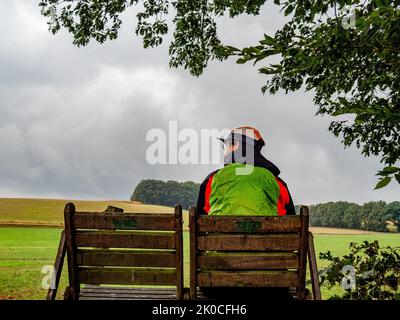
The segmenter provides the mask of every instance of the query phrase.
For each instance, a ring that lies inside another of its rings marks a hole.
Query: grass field
[[[9,223],[32,225],[38,225],[43,224],[48,225],[59,226],[63,226],[63,212],[65,204],[71,200],[47,199],[12,199],[2,198],[0,201],[0,224]],[[167,213],[173,213],[173,208],[163,206],[151,205],[145,205],[139,202],[123,201],[91,201],[73,200],[72,202],[75,204],[77,211],[89,211],[100,212],[105,210],[109,205],[121,208],[126,212],[137,213],[146,213],[150,212]]]
[[[52,228],[17,226],[12,227],[0,226],[0,299],[44,299],[46,292],[41,286],[42,280],[45,275],[41,273],[43,267],[47,265],[53,265],[58,245],[61,228],[52,227]],[[53,226],[62,225],[63,208],[67,200],[14,199],[0,199],[0,223],[12,223],[41,225],[39,223],[48,224]],[[351,230],[322,228],[313,229],[317,254],[329,250],[335,255],[342,256],[347,252],[349,242],[360,242],[364,240],[378,240],[382,246],[400,246],[400,234],[390,234],[386,233],[372,234]],[[126,212],[157,212],[172,213],[172,208],[157,206],[149,206],[138,203],[115,201],[74,201],[78,209],[82,211],[103,211],[108,205],[112,205],[124,208]],[[188,287],[188,266],[189,262],[188,241],[188,232],[185,231],[184,251],[185,263],[185,283]],[[67,282],[67,271],[65,266],[63,273],[59,295],[60,299]],[[330,291],[323,287],[323,298],[327,299],[334,294],[340,293],[340,287]],[[187,230],[187,212],[185,212],[185,230]],[[325,267],[325,265],[318,260],[319,269]]]

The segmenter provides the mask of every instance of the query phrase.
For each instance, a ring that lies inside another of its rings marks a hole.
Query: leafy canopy
[[[138,20],[136,34],[142,37],[145,48],[159,46],[170,29],[167,19],[168,13],[175,13],[172,22],[174,26],[173,36],[169,49],[171,67],[183,67],[196,76],[200,75],[211,59],[223,60],[231,56],[237,56],[237,63],[255,62],[264,64],[258,70],[268,78],[262,91],[272,94],[282,90],[287,93],[304,88],[315,93],[314,102],[318,108],[317,114],[337,117],[331,124],[329,129],[336,136],[342,137],[345,146],[356,145],[365,156],[378,155],[386,167],[378,173],[380,180],[375,188],[382,188],[395,178],[400,184],[400,169],[398,165],[400,158],[400,35],[400,0],[273,0],[274,4],[280,6],[284,15],[290,17],[289,21],[273,35],[265,35],[259,43],[251,47],[238,49],[222,43],[218,36],[215,18],[226,15],[233,17],[241,14],[258,15],[266,0],[103,0],[41,0],[42,14],[49,17],[49,28],[54,33],[65,27],[73,36],[75,45],[84,46],[92,39],[101,43],[117,38],[122,21],[120,15],[131,6],[139,5]]]

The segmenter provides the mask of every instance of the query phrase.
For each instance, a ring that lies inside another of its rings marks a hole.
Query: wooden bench
[[[308,207],[302,207],[299,216],[274,217],[224,216],[197,216],[195,207],[190,209],[190,299],[205,298],[200,288],[227,287],[274,287],[295,288],[295,298],[302,300],[306,298],[305,289],[307,255],[309,259],[314,299],[321,299],[312,236],[308,231],[309,219]]]
[[[55,264],[55,285],[49,290],[47,299],[55,299],[61,273],[65,252],[67,252],[69,285],[64,295],[65,299],[113,299],[136,300],[159,299],[183,299],[183,250],[182,227],[182,206],[176,206],[174,215],[170,214],[150,214],[142,213],[138,214],[122,213],[96,213],[76,212],[73,203],[68,203],[65,208],[64,216],[65,220],[65,230],[62,234]]]

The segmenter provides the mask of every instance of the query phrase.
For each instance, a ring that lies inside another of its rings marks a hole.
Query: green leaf
[[[400,168],[392,166],[388,166],[390,167],[385,167],[383,170],[383,172],[390,174],[396,173],[400,171]]]
[[[391,182],[392,178],[391,177],[387,177],[379,181],[375,188],[375,190],[380,189],[385,187]]]
[[[264,35],[264,39],[260,41],[260,44],[265,45],[274,45],[275,43],[275,39],[272,37],[265,34]]]

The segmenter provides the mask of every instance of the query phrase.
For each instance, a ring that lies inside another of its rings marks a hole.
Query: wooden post
[[[54,288],[50,287],[48,291],[46,300],[55,300],[57,293],[58,288],[60,279],[62,272],[63,264],[66,251],[66,243],[65,230],[63,230],[61,234],[59,245],[58,249],[54,266],[54,272],[52,276],[51,283],[52,286],[53,278],[55,279],[54,282]]]
[[[318,273],[315,250],[313,238],[313,234],[309,231],[308,248],[308,255],[310,274],[312,286],[313,296],[314,300],[321,300],[321,294]]]
[[[299,264],[299,286],[297,291],[297,295],[299,300],[305,300],[305,289],[306,267],[307,260],[308,244],[308,238],[309,216],[309,210],[307,206],[302,206],[300,212],[301,225],[300,240]]]
[[[64,214],[64,220],[66,236],[67,257],[68,263],[69,287],[68,298],[75,300],[79,300],[80,286],[78,276],[76,251],[75,234],[75,230],[73,222],[74,218],[75,211],[75,207],[73,203],[67,203],[65,207]]]
[[[196,246],[197,248],[196,241],[197,236],[196,219],[196,208],[192,206],[189,210],[189,218],[190,240],[190,299],[194,301],[197,297],[197,282],[196,253],[197,253]]]
[[[183,282],[184,278],[183,267],[183,249],[182,226],[183,221],[182,218],[182,209],[181,205],[176,205],[174,213],[175,223],[175,241],[176,251],[175,255],[176,261],[176,273],[177,279],[176,283],[177,289],[177,299],[182,301],[183,297]]]

